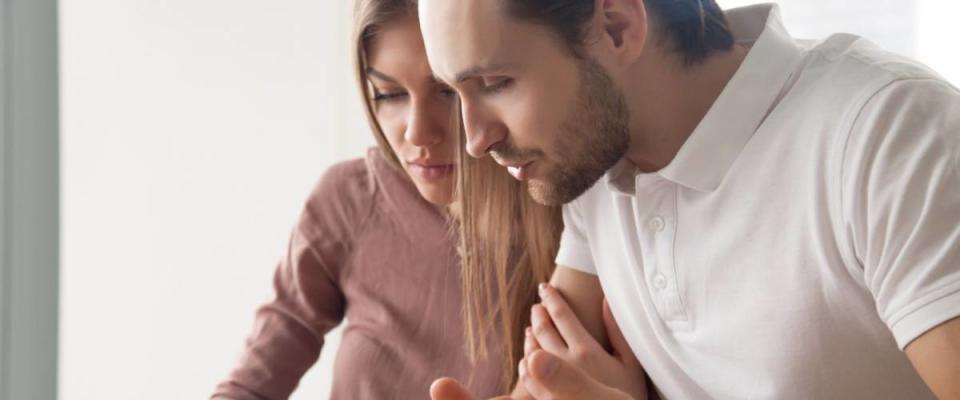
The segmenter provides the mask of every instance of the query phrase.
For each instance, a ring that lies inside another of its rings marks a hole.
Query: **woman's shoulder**
[[[376,176],[378,167],[376,161],[371,159],[378,156],[374,154],[377,150],[371,149],[366,157],[349,159],[335,163],[324,171],[314,185],[305,204],[301,225],[318,225],[328,236],[332,231],[352,232],[363,226],[373,210],[379,190]],[[308,231],[315,230],[307,227]]]

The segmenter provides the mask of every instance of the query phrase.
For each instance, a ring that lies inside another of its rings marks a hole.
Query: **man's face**
[[[551,205],[568,203],[584,192],[623,156],[628,144],[628,111],[622,95],[600,65],[591,59],[576,58],[554,33],[546,27],[509,18],[500,9],[500,0],[420,0],[420,17],[428,58],[435,73],[460,94],[467,137],[467,150],[472,156],[481,157],[488,153],[517,179],[527,182],[530,195],[539,202]]]

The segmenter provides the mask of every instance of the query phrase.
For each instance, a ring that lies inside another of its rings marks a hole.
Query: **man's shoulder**
[[[835,34],[822,41],[801,43],[806,49],[806,56],[797,75],[799,80],[808,85],[812,85],[837,94],[847,94],[847,99],[856,99],[855,94],[869,95],[892,83],[905,80],[935,80],[946,81],[937,72],[920,62],[906,56],[887,50],[864,38],[850,34]],[[836,101],[844,98],[834,97]]]

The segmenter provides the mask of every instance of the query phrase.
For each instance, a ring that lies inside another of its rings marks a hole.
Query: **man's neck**
[[[623,90],[631,113],[630,142],[626,157],[643,172],[653,172],[662,169],[672,161],[686,140],[693,132],[712,106],[746,57],[748,48],[736,44],[732,50],[714,55],[698,65],[687,66],[677,54],[661,52],[636,65],[636,71],[630,74],[632,78]]]

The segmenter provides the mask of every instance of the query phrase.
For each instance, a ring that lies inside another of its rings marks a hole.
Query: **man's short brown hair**
[[[715,52],[730,50],[735,43],[722,10],[714,0],[644,0],[647,11],[662,28],[666,43],[682,56],[685,62],[690,65],[702,62]],[[578,56],[585,40],[586,23],[594,16],[595,0],[503,0],[508,16],[541,24],[553,30]]]

